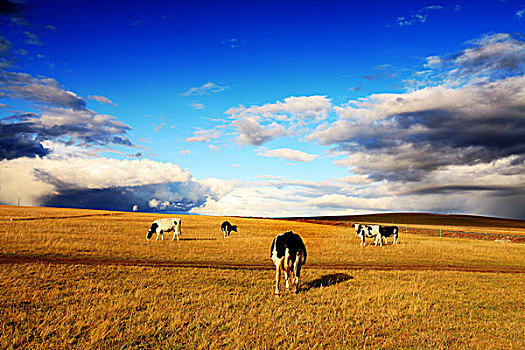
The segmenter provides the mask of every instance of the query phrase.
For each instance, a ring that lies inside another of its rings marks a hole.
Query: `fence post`
[[[440,239],[442,237],[441,226],[440,228]]]

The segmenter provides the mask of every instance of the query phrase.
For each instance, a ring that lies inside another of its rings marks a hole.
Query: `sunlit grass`
[[[524,273],[483,273],[454,271],[454,266],[474,267],[525,268],[525,245],[490,241],[429,237],[402,233],[398,245],[361,247],[352,228],[275,220],[227,218],[240,228],[230,239],[223,239],[220,227],[223,217],[182,216],[182,241],[145,241],[146,229],[157,215],[132,213],[109,213],[94,211],[0,207],[0,257],[69,257],[73,261],[67,264],[38,263],[5,263],[0,265],[0,348],[64,349],[69,348],[128,349],[188,349],[209,348],[262,349],[294,348],[305,349],[363,348],[368,349],[428,348],[437,349],[520,349],[525,347],[525,307],[523,301]],[[274,272],[269,258],[271,241],[275,235],[291,229],[302,236],[307,246],[308,258],[302,274],[301,291],[296,295],[285,292],[277,299],[273,294]],[[152,267],[118,265],[123,260],[135,261],[204,262],[211,266],[229,262],[246,268],[240,269]],[[382,271],[353,269],[362,265],[402,267],[428,266],[425,271],[405,270]],[[74,259],[106,259],[105,265],[75,264]],[[448,271],[438,271],[442,266],[451,266]],[[251,269],[254,264],[268,269]]]
[[[523,328],[525,317],[522,295],[525,282],[521,275],[441,272],[426,272],[393,271],[389,272],[357,271],[340,275],[341,282],[323,286],[316,282],[338,271],[305,270],[302,290],[298,295],[285,294],[279,299],[272,295],[272,271],[265,271],[97,266],[7,265],[0,273],[1,347],[6,348],[140,348],[311,348],[361,347],[366,348],[521,348],[525,343]]]

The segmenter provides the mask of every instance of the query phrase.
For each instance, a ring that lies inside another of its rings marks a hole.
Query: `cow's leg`
[[[280,294],[279,289],[280,278],[281,272],[282,259],[281,259],[274,265],[276,265],[275,284],[275,295],[277,296]]]
[[[156,236],[156,240],[158,240],[161,233],[162,232],[157,231],[156,233],[157,235]]]
[[[294,279],[292,283],[292,293],[297,293],[300,277],[301,267],[303,263],[302,255],[298,253],[296,256],[296,260],[294,266]]]
[[[292,266],[292,268],[289,272],[289,283],[291,292],[294,293],[296,292],[295,279],[296,279],[295,272],[294,268]]]
[[[284,268],[285,284],[286,288],[289,289],[289,278],[288,271],[285,269]]]

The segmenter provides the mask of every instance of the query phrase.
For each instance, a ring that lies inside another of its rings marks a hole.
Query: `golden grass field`
[[[238,218],[226,218],[240,229],[229,239],[223,239],[219,227],[224,217],[176,215],[183,219],[181,241],[172,243],[170,234],[162,241],[146,241],[145,234],[152,220],[162,215],[81,210],[0,206],[0,348],[5,349],[273,349],[399,349],[525,349],[525,244],[401,233],[398,245],[361,247],[352,228],[281,220]],[[279,298],[273,295],[274,271],[269,255],[272,238],[287,230],[292,230],[303,237],[308,251],[308,258],[302,272],[300,293],[293,295],[283,289]],[[512,231],[525,236],[518,221]]]

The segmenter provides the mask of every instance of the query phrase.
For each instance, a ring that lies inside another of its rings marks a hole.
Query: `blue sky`
[[[385,1],[363,2],[341,1],[155,1],[43,1],[1,0],[0,169],[0,203],[81,207],[103,209],[182,212],[216,215],[284,216],[307,215],[331,215],[399,211],[462,213],[525,218],[525,77],[525,1]]]

